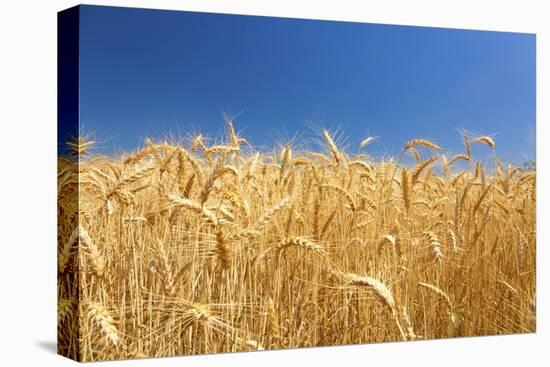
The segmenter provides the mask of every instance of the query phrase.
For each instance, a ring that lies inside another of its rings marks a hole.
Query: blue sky
[[[80,51],[80,118],[83,131],[94,131],[100,151],[107,154],[136,148],[145,136],[162,136],[169,132],[179,135],[192,131],[219,137],[224,130],[223,113],[238,115],[235,126],[252,145],[265,147],[294,136],[310,141],[315,135],[311,125],[338,130],[342,142],[355,149],[360,141],[371,134],[380,138],[366,151],[378,156],[398,153],[407,140],[420,137],[432,139],[451,152],[461,152],[463,148],[457,127],[481,134],[495,134],[498,155],[505,160],[520,163],[524,154],[533,155],[534,147],[527,137],[535,131],[535,35],[525,34],[260,17],[120,8],[83,6],[81,10]],[[477,146],[476,153],[482,160],[489,152]]]

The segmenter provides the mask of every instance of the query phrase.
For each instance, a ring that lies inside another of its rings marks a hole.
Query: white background
[[[56,38],[56,12],[78,3],[73,1],[50,1],[4,1],[0,7],[0,186],[0,285],[0,366],[61,366],[77,364],[55,354],[56,326]],[[549,172],[548,147],[550,138],[547,126],[549,94],[549,27],[544,25],[544,1],[427,1],[421,0],[372,2],[283,0],[273,1],[216,1],[210,0],[174,1],[93,1],[99,4],[294,17],[495,30],[537,33],[537,94],[538,236],[537,333],[530,335],[470,338],[463,339],[323,348],[285,351],[245,353],[101,363],[96,365],[137,366],[187,365],[192,366],[228,365],[248,366],[315,365],[319,366],[388,365],[456,366],[489,364],[503,366],[548,365],[550,343],[549,318],[549,252],[546,246],[549,238],[548,202]]]

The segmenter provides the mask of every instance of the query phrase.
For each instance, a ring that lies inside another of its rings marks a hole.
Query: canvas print
[[[78,361],[94,361],[437,339],[536,332],[536,278],[535,35],[517,33],[96,6],[78,6],[58,13],[58,353]]]

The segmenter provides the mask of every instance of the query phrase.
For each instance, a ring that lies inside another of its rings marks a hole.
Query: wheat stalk
[[[91,324],[97,326],[103,335],[113,346],[117,346],[120,340],[120,336],[114,320],[110,312],[106,308],[101,305],[97,303],[89,303],[87,306],[87,310],[88,318]]]

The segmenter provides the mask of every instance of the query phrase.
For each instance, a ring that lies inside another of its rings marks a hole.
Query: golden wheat
[[[530,332],[535,330],[536,173],[500,162],[492,138],[463,136],[466,153],[443,158],[442,148],[426,138],[409,140],[398,159],[376,161],[365,154],[351,155],[338,145],[326,129],[320,133],[329,154],[303,149],[293,143],[275,144],[273,152],[254,151],[236,131],[232,119],[226,119],[227,139],[211,146],[202,134],[176,144],[147,140],[141,150],[115,157],[93,157],[93,141],[85,137],[68,142],[74,156],[59,158],[58,199],[58,332],[60,353],[79,360],[102,360],[406,340]],[[482,162],[472,163],[472,141],[489,146],[495,155],[490,170]],[[367,149],[374,138],[368,137],[359,146]],[[417,162],[408,166],[406,158]]]

